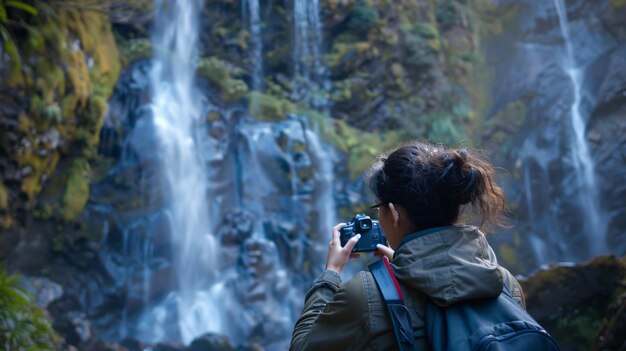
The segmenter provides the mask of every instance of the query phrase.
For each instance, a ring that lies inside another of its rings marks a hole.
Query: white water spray
[[[215,318],[217,309],[203,291],[207,290],[213,276],[215,251],[213,237],[209,232],[211,227],[207,201],[207,178],[199,158],[193,131],[201,112],[200,100],[194,85],[194,79],[197,56],[198,28],[198,18],[202,8],[202,0],[155,0],[156,15],[153,42],[155,52],[154,63],[150,76],[153,102],[152,108],[154,125],[160,144],[161,166],[170,202],[172,243],[174,250],[174,268],[179,281],[176,294],[178,322],[182,340],[187,343],[204,332],[220,330],[219,318]]]
[[[262,52],[263,48],[261,34],[261,24],[259,0],[245,0],[244,9],[248,11],[248,19],[252,44],[252,57],[253,63],[252,86],[254,90],[261,91],[263,90],[263,79],[264,75],[263,70],[263,61]]]
[[[319,14],[319,0],[294,0],[294,50],[293,54],[294,66],[294,89],[297,96],[301,96],[306,101],[317,107],[324,109],[328,109],[328,99],[325,95],[330,91],[330,82],[328,79],[327,69],[323,63],[322,56],[322,49],[323,37],[322,26]],[[311,96],[313,94],[318,96]]]
[[[583,69],[576,62],[571,40],[566,8],[563,0],[553,0],[558,15],[561,32],[565,42],[566,55],[564,59],[563,68],[572,82],[574,93],[574,100],[571,106],[570,115],[572,128],[575,136],[571,142],[572,159],[574,165],[579,188],[581,191],[580,200],[589,218],[590,227],[593,233],[590,237],[590,253],[595,255],[607,252],[606,243],[606,228],[601,218],[595,177],[593,160],[585,138],[586,123],[582,110],[582,95]]]

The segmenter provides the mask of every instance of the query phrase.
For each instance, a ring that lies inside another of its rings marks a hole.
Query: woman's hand
[[[378,257],[386,256],[391,262],[392,258],[393,260],[394,250],[388,247],[381,244],[377,244],[377,250],[376,250],[374,255]]]
[[[339,230],[347,224],[341,223],[332,228],[332,239],[329,245],[328,253],[326,263],[326,270],[332,270],[340,274],[342,272],[350,257],[359,257],[355,254],[350,254],[353,248],[362,235],[359,234],[355,235],[348,241],[344,247],[341,246]]]

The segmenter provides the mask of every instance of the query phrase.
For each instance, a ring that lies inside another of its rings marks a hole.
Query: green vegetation
[[[199,75],[208,79],[219,90],[221,98],[226,102],[233,102],[238,100],[245,96],[248,92],[248,88],[245,82],[235,78],[242,75],[243,71],[215,57],[210,57],[208,58],[204,58],[199,61],[197,69]]]
[[[19,276],[10,276],[5,271],[0,270],[0,312],[0,346],[5,350],[56,350],[55,345],[60,342],[60,338],[54,331],[45,316],[43,311],[36,305],[25,289],[20,286],[19,281]]]
[[[153,51],[152,44],[150,40],[146,38],[139,38],[135,39],[131,39],[127,41],[118,40],[119,44],[120,55],[122,62],[126,65],[138,60],[144,59],[148,59],[152,57]]]
[[[293,104],[287,100],[282,99],[266,94],[255,91],[253,91],[248,94],[248,103],[250,115],[261,121],[276,121],[284,119],[288,113],[292,112],[296,109]]]
[[[68,172],[67,184],[62,199],[62,206],[60,214],[63,219],[67,221],[73,221],[81,214],[89,198],[89,178],[91,171],[89,164],[85,159],[75,159]]]
[[[361,0],[354,6],[350,14],[347,25],[351,30],[355,30],[357,32],[366,32],[372,28],[378,20],[378,14],[376,10],[368,5],[366,2]]]
[[[4,47],[4,51],[11,57],[12,69],[19,71],[21,68],[21,59],[15,37],[14,36],[10,28],[12,25],[29,29],[25,23],[16,21],[14,18],[10,18],[9,15],[10,11],[17,10],[27,13],[33,16],[37,16],[38,12],[37,8],[24,1],[10,0],[4,1],[0,1],[0,39],[2,40]]]
[[[116,44],[105,8],[67,4],[53,7],[42,1],[0,1],[0,33],[7,53],[19,51],[19,55],[9,55],[12,67],[4,78],[6,87],[27,100],[26,106],[20,106],[17,129],[13,137],[23,142],[21,146],[4,143],[2,147],[19,167],[29,171],[22,177],[19,189],[32,209],[46,181],[53,177],[59,164],[72,163],[74,159],[89,161],[96,156],[100,133],[107,107],[107,100],[111,93],[121,70],[121,62]],[[80,182],[73,174],[63,190],[63,211],[53,211],[66,220],[76,217],[86,202],[84,196],[87,183]],[[4,228],[10,227],[12,209],[6,209],[0,216],[0,225]],[[42,216],[48,217],[51,211],[39,211]],[[131,55],[137,55],[139,49],[131,50]],[[70,195],[78,195],[77,199],[69,200]]]

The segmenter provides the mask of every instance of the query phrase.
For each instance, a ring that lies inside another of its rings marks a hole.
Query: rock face
[[[521,282],[526,296],[528,311],[557,341],[562,350],[623,350],[626,346],[626,338],[623,333],[626,317],[624,306],[626,295],[626,258],[619,259],[612,256],[603,256],[588,262],[574,266],[552,266],[535,274]]]
[[[506,193],[515,212],[516,226],[498,246],[499,254],[510,267],[521,272],[548,262],[585,260],[597,255],[612,252],[623,256],[624,209],[623,194],[624,114],[626,81],[624,77],[624,54],[626,39],[622,24],[617,26],[614,15],[626,16],[626,7],[614,2],[554,1],[541,2],[501,2],[498,7],[500,16],[514,16],[515,22],[504,32],[484,41],[488,57],[498,58],[492,63],[496,69],[493,84],[494,96],[488,117],[489,123],[483,134],[484,146],[491,151],[494,161],[511,172],[505,179]]]

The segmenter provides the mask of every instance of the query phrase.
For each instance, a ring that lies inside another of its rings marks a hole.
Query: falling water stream
[[[200,100],[194,82],[198,35],[198,19],[202,4],[202,0],[158,1],[155,2],[156,16],[153,38],[155,53],[153,66],[150,78],[153,102],[152,110],[155,129],[161,144],[161,168],[170,200],[169,208],[175,272],[178,279],[178,290],[175,297],[178,305],[178,318],[181,337],[187,343],[206,330],[219,330],[219,318],[215,318],[217,308],[205,292],[215,274],[215,245],[210,230],[211,226],[207,200],[208,183],[204,168],[200,161],[194,136],[194,129],[201,114]]]
[[[120,314],[121,323],[112,331],[104,318],[97,329],[114,341],[132,337],[147,343],[188,343],[208,333],[226,336],[235,343],[256,342],[268,351],[288,349],[292,327],[302,307],[304,293],[323,268],[324,253],[332,225],[336,223],[333,167],[336,157],[333,149],[324,144],[307,117],[287,114],[282,120],[270,122],[257,120],[241,105],[225,105],[217,92],[206,87],[195,71],[198,54],[199,17],[204,7],[201,0],[156,0],[152,40],[154,51],[153,61],[135,64],[123,75],[110,102],[109,131],[113,133],[113,123],[124,123],[125,132],[121,147],[125,154],[106,179],[94,188],[93,202],[112,225],[104,243],[103,262],[125,294]],[[251,26],[251,38],[258,42],[249,50],[250,60],[261,63],[259,0],[241,0]],[[112,205],[116,197],[109,197],[110,190],[120,184],[122,178],[133,192],[120,194],[122,201],[141,199],[132,211]],[[263,80],[261,65],[253,67],[252,85]],[[317,12],[304,17],[319,23],[317,2],[303,10]],[[312,52],[316,52],[312,40],[305,46]],[[134,173],[146,178],[137,183]],[[310,62],[305,70],[316,69]]]
[[[293,52],[294,68],[294,93],[296,98],[302,100],[323,111],[328,113],[328,98],[325,96],[330,89],[330,83],[327,76],[327,69],[323,63],[322,56],[323,32],[319,12],[319,0],[294,0],[294,48]]]
[[[590,248],[589,250],[592,255],[598,255],[606,252],[606,229],[601,217],[598,195],[594,172],[594,166],[590,151],[585,138],[586,124],[586,117],[582,113],[584,69],[576,61],[571,38],[566,8],[563,0],[553,0],[558,15],[560,28],[565,44],[565,57],[563,63],[563,67],[573,86],[574,97],[570,112],[571,124],[574,134],[570,144],[572,159],[578,184],[580,201],[588,218],[588,227],[594,235],[588,235]]]
[[[248,20],[252,42],[252,52],[251,57],[253,66],[252,79],[252,87],[254,90],[261,91],[263,90],[263,55],[262,57],[263,46],[261,36],[261,21],[259,0],[245,0],[245,4],[243,4],[242,8],[247,11],[246,16]]]

